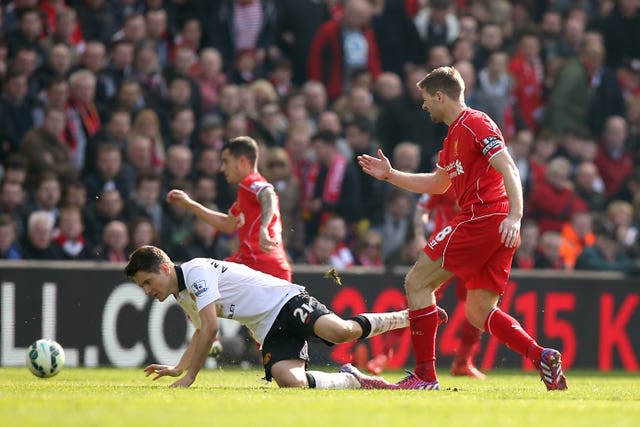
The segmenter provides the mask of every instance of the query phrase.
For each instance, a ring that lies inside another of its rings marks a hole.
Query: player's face
[[[439,91],[434,95],[429,94],[428,90],[422,89],[422,96],[423,100],[422,109],[430,114],[431,118],[434,123],[439,123],[443,121],[442,114],[442,103],[441,101],[442,95]]]
[[[133,278],[134,282],[144,290],[146,296],[150,296],[162,302],[171,294],[170,287],[170,275],[167,266],[169,264],[162,264],[159,273],[153,272],[138,271]]]
[[[227,181],[231,184],[236,184],[240,182],[242,178],[240,168],[241,167],[240,158],[236,158],[230,155],[229,150],[223,150],[221,157],[221,170],[224,174]]]

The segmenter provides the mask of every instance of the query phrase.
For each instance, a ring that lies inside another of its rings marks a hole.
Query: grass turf
[[[640,426],[640,377],[634,374],[616,373],[608,374],[580,371],[569,371],[569,390],[565,392],[547,392],[534,372],[510,371],[492,371],[486,381],[440,375],[442,391],[323,390],[280,389],[261,380],[262,372],[258,370],[245,371],[230,369],[202,372],[191,389],[169,389],[170,379],[164,378],[154,382],[144,376],[141,369],[65,369],[58,376],[48,379],[39,379],[31,375],[26,368],[0,368],[0,426],[49,426],[53,424],[65,426],[182,426],[201,425],[236,426],[278,426],[369,427],[386,425],[397,426],[446,427],[507,426],[511,427],[555,425],[562,426]],[[391,380],[397,380],[403,375],[399,372],[389,372],[384,375]]]

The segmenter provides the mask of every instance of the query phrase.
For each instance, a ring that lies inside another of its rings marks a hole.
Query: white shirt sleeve
[[[188,275],[185,279],[187,288],[195,295],[197,307],[199,311],[206,306],[220,298],[220,293],[218,287],[219,269],[209,267],[205,265],[201,265],[193,268],[189,271]]]

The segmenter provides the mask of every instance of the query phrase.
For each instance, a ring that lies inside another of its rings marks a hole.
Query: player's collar
[[[184,277],[183,272],[181,267],[176,265],[177,266],[174,266],[176,273],[178,284],[179,292],[185,289],[186,289],[186,283]]]

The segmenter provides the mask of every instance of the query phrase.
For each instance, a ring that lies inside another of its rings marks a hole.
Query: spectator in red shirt
[[[543,99],[544,67],[541,59],[540,50],[540,42],[537,36],[532,33],[524,33],[520,39],[516,53],[509,63],[509,70],[515,82],[515,86],[513,89],[513,94],[516,104],[516,109],[519,113],[521,118],[526,124],[528,128],[535,132],[542,117]]]
[[[618,191],[625,180],[633,172],[633,164],[632,155],[625,146],[628,134],[628,127],[624,118],[620,116],[611,116],[606,120],[603,132],[599,151],[595,160],[595,163],[605,184],[606,193],[607,197],[611,197]]]
[[[557,157],[550,162],[547,168],[544,180],[536,184],[529,198],[527,209],[528,217],[535,219],[539,225],[541,234],[550,230],[559,232],[564,224],[569,221],[575,212],[586,210],[586,203],[577,195],[569,178],[571,171],[571,164],[564,157]]]
[[[330,20],[321,25],[313,40],[309,53],[308,62],[308,79],[322,82],[326,87],[329,98],[335,100],[343,93],[348,82],[348,78],[353,70],[364,67],[368,69],[374,81],[382,71],[378,48],[373,31],[368,25],[372,16],[372,6],[365,0],[346,0],[344,7],[344,14],[341,20]]]

